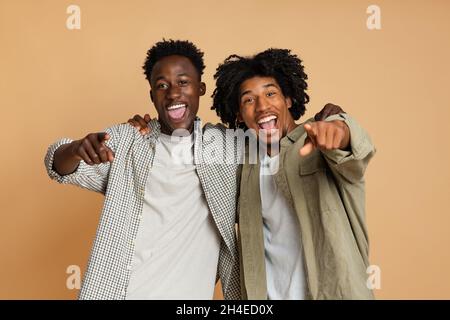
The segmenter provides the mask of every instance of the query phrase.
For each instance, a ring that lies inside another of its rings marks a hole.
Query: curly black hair
[[[291,98],[293,103],[290,109],[289,109],[294,120],[298,120],[305,112],[305,106],[309,101],[309,97],[306,92],[307,88],[307,75],[304,71],[304,67],[300,59],[288,49],[280,49],[270,48],[251,57],[243,57],[236,55],[230,55],[223,63],[219,65],[214,76],[216,80],[216,88],[212,94],[213,102],[211,109],[216,111],[223,123],[227,124],[229,128],[235,128],[237,127],[246,128],[244,123],[237,124],[237,114],[239,110],[239,93],[240,85],[246,80],[255,76],[268,77],[272,77],[276,80],[280,87],[284,96]]]
[[[200,78],[200,80],[202,75],[205,67],[203,57],[204,53],[197,48],[192,42],[185,40],[173,40],[171,39],[167,40],[163,39],[155,44],[148,50],[145,62],[143,66],[144,72],[146,79],[150,82],[151,75],[154,65],[161,59],[167,56],[176,55],[187,57],[192,63],[197,70]]]

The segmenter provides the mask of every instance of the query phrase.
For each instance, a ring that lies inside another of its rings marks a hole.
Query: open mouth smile
[[[260,129],[269,130],[275,129],[276,128],[277,120],[277,116],[273,115],[268,116],[264,117],[257,121],[258,125]]]
[[[169,118],[173,121],[179,121],[183,119],[186,113],[187,109],[187,105],[184,103],[175,103],[177,104],[172,104],[167,107],[167,111]]]

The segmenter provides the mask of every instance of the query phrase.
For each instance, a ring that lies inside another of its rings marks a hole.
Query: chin
[[[190,130],[193,126],[193,121],[187,123],[186,122],[173,124],[173,126],[172,126],[174,130],[179,129]]]

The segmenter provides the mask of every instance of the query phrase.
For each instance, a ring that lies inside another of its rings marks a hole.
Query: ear
[[[152,90],[150,90],[149,94],[150,92],[150,96],[152,103],[154,101],[153,98]]]
[[[292,99],[290,97],[286,97],[285,99],[288,110],[289,109],[292,107]]]
[[[200,91],[199,95],[201,96],[205,95],[206,91],[206,84],[204,82],[200,82],[199,91]]]
[[[236,115],[238,122],[244,122],[244,121],[240,112],[237,112],[237,115]]]

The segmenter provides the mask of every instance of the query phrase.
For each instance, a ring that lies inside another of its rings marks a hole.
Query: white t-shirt
[[[128,288],[127,299],[213,299],[220,246],[220,236],[209,210],[193,162],[193,135],[179,138],[162,134],[156,146],[154,162],[146,186],[142,216],[135,245],[135,250],[130,281]]]
[[[274,179],[273,173],[277,172],[278,166],[279,156],[271,157],[267,156],[261,161],[260,174],[260,192],[262,204],[263,227],[267,281],[267,287],[268,299],[275,300],[301,300],[305,299],[305,275],[303,261],[303,255],[298,217],[292,207],[288,202],[281,190],[278,189]]]

